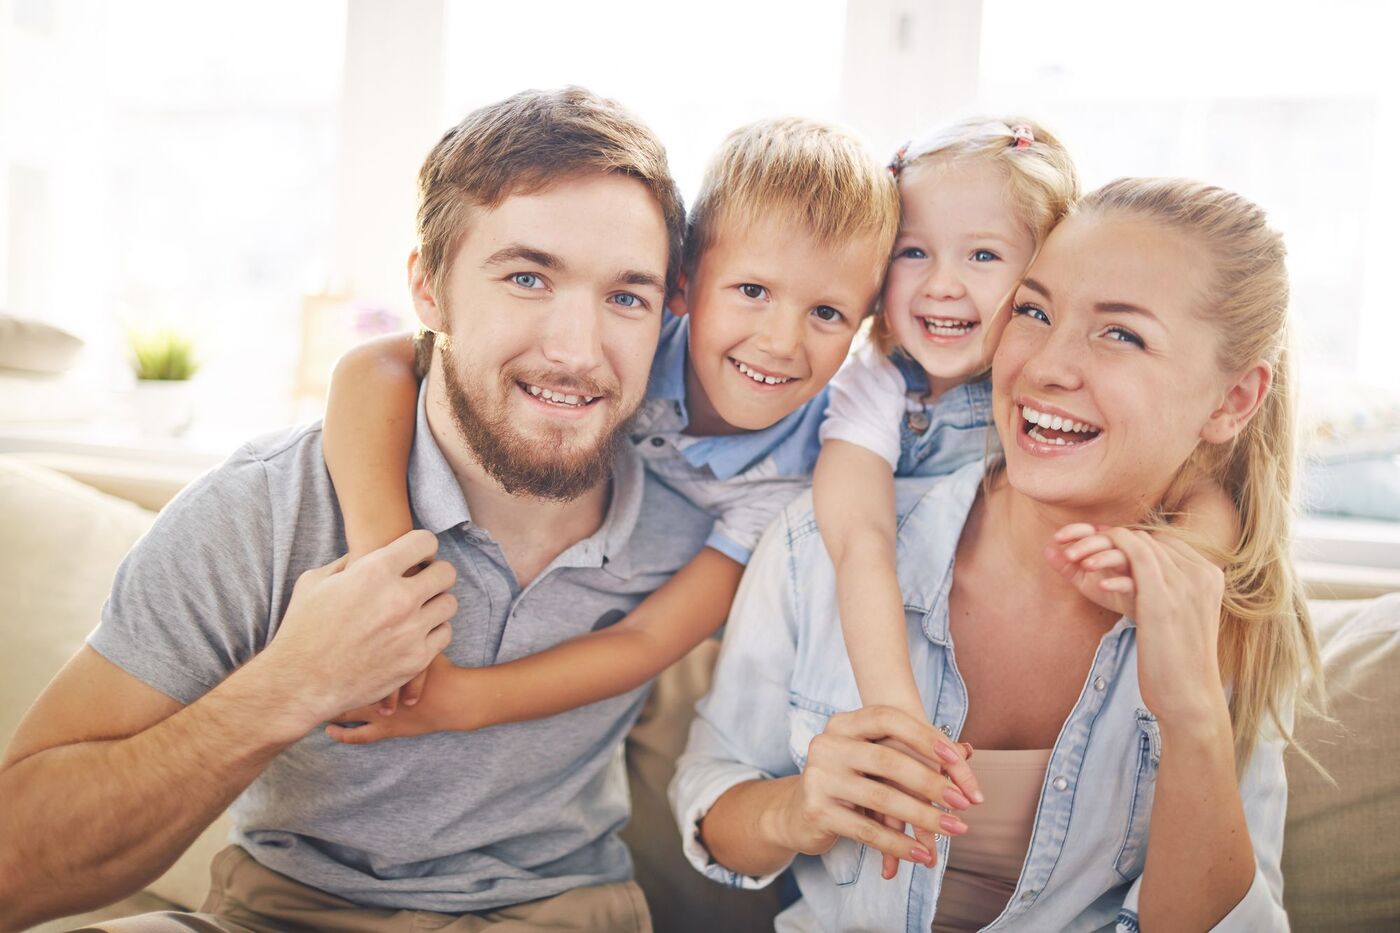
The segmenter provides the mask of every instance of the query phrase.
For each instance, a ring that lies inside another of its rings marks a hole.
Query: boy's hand
[[[463,697],[460,686],[469,674],[469,669],[457,667],[439,653],[417,680],[425,681],[421,693],[413,705],[403,705],[393,714],[382,713],[382,703],[343,712],[325,727],[327,734],[336,741],[346,744],[368,744],[387,739],[421,735],[435,732],[467,729]],[[340,723],[361,722],[365,724],[352,727]]]

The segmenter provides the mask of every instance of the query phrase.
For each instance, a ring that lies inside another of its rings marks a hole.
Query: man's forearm
[[[45,749],[0,770],[0,930],[23,929],[40,920],[95,907],[124,897],[158,877],[264,768],[271,759],[307,731],[287,712],[288,704],[263,691],[255,660],[201,699],[142,732],[127,738],[95,740]]]

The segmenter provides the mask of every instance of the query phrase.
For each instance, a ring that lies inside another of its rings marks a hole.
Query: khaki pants
[[[710,880],[692,868],[682,852],[679,830],[666,794],[677,760],[686,745],[696,703],[709,689],[720,643],[709,638],[660,676],[625,746],[633,815],[621,835],[633,854],[636,880],[646,895],[658,933],[770,933],[779,909],[779,885],[756,891],[731,888]]]
[[[321,933],[394,933],[414,931],[442,931],[446,933],[524,933],[528,931],[624,931],[628,933],[651,933],[652,927],[644,898],[634,881],[575,889],[547,898],[479,914],[453,915],[422,911],[367,908],[300,883],[261,865],[240,847],[231,846],[218,853],[211,866],[212,884],[210,893],[199,913],[167,911],[104,922],[101,926],[84,928],[112,933]]]

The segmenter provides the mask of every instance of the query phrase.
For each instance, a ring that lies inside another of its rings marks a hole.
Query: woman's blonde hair
[[[1296,473],[1295,374],[1289,348],[1289,285],[1282,237],[1268,225],[1264,210],[1237,194],[1188,179],[1117,179],[1084,198],[1078,212],[1127,213],[1144,218],[1205,244],[1214,263],[1203,313],[1221,335],[1217,362],[1222,372],[1238,374],[1260,359],[1272,366],[1271,386],[1254,417],[1231,443],[1198,445],[1161,504],[1163,516],[1177,510],[1202,476],[1218,484],[1235,504],[1242,530],[1236,548],[1219,555],[1226,570],[1219,649],[1222,673],[1232,687],[1229,705],[1234,732],[1237,769],[1244,770],[1268,716],[1288,743],[1298,750],[1283,715],[1305,672],[1311,675],[1314,696],[1320,694],[1321,674],[1317,647],[1302,588],[1290,558]],[[1198,541],[1191,542],[1203,551],[1215,550]]]
[[[929,163],[984,162],[1003,168],[1008,180],[1008,194],[1011,208],[1031,232],[1037,250],[1050,231],[1072,207],[1080,194],[1078,175],[1068,151],[1054,135],[1039,124],[1022,116],[1002,119],[979,118],[954,124],[900,149],[888,166],[898,182],[911,167]],[[891,353],[898,344],[882,312],[871,322],[870,339],[883,354]]]

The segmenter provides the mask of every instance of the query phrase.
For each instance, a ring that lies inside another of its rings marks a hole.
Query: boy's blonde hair
[[[1263,210],[1241,196],[1194,180],[1168,179],[1119,179],[1088,195],[1079,211],[1140,216],[1206,245],[1214,266],[1201,312],[1221,336],[1217,363],[1223,373],[1240,372],[1261,358],[1272,366],[1271,388],[1246,428],[1229,444],[1199,444],[1161,506],[1165,513],[1177,509],[1201,474],[1218,484],[1230,497],[1239,513],[1241,533],[1237,546],[1223,554],[1226,585],[1219,644],[1221,671],[1232,688],[1229,701],[1238,769],[1244,770],[1263,727],[1270,723],[1293,746],[1285,719],[1303,674],[1308,673],[1316,696],[1321,676],[1317,644],[1290,551],[1297,470],[1294,373],[1289,341],[1289,285],[1282,237],[1269,227]],[[1201,551],[1211,551],[1203,542],[1192,541]]]
[[[668,234],[667,291],[674,289],[679,273],[685,219],[681,197],[668,168],[664,147],[649,129],[617,103],[574,86],[548,91],[528,90],[476,110],[443,136],[426,158],[419,173],[418,246],[430,289],[439,299],[454,255],[469,222],[471,208],[493,208],[514,194],[538,192],[572,175],[621,174],[640,180],[660,205]]]
[[[893,180],[858,136],[840,127],[799,117],[761,120],[731,132],[707,167],[699,195],[693,203],[687,225],[684,270],[692,275],[705,251],[713,245],[724,224],[747,224],[775,213],[792,219],[825,246],[867,237],[876,244],[883,261],[887,261],[898,227],[898,196]]]
[[[954,124],[901,148],[890,162],[890,169],[897,179],[908,169],[921,164],[983,161],[1002,168],[1007,175],[1010,205],[1032,234],[1037,251],[1052,228],[1067,214],[1081,194],[1076,168],[1065,146],[1050,132],[1031,119],[1013,116],[1002,119],[979,118]],[[883,354],[889,354],[898,344],[882,313],[873,320],[869,337]]]

